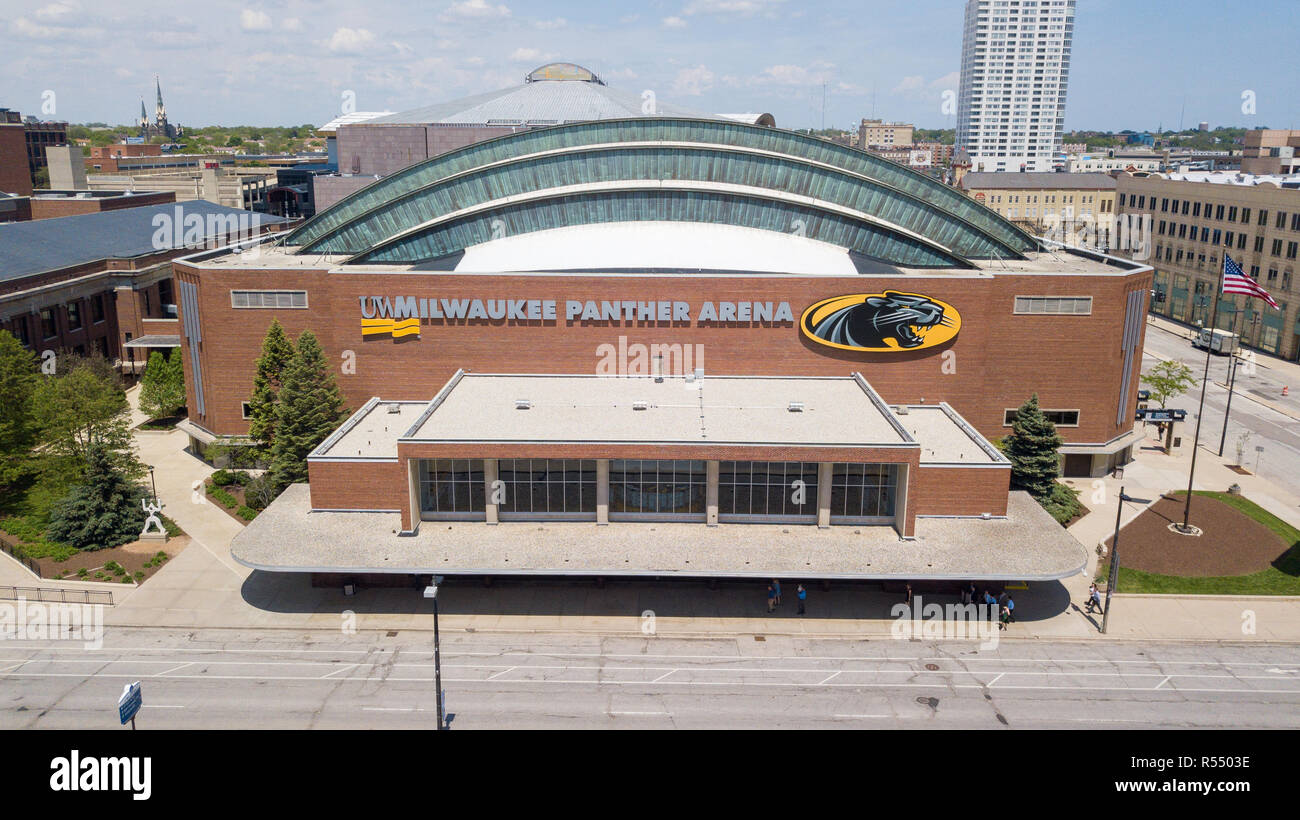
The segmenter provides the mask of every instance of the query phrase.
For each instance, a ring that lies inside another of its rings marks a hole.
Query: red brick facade
[[[1123,327],[1128,292],[1151,289],[1149,270],[1125,275],[941,274],[903,278],[770,276],[760,277],[611,275],[607,276],[497,276],[432,273],[361,274],[216,268],[202,270],[179,262],[176,275],[198,284],[200,320],[205,333],[200,353],[207,413],[192,420],[219,435],[247,433],[240,406],[251,394],[255,360],[270,320],[277,317],[292,337],[309,328],[319,337],[350,409],[357,409],[374,395],[390,400],[428,400],[459,370],[506,373],[594,373],[602,359],[601,345],[667,344],[702,345],[703,359],[692,363],[715,375],[845,375],[860,371],[888,403],[949,403],[987,438],[1005,436],[1004,413],[1037,392],[1043,408],[1079,410],[1079,426],[1060,428],[1067,443],[1100,445],[1132,430],[1141,356],[1132,357],[1128,394],[1120,396]],[[818,300],[838,295],[882,292],[888,289],[924,294],[951,304],[961,313],[961,334],[942,347],[895,353],[856,353],[835,350],[802,337],[797,324],[803,310]],[[364,296],[555,300],[559,304],[555,320],[423,320],[419,338],[362,337],[360,299]],[[689,301],[694,317],[704,301],[788,301],[795,322],[763,323],[582,322],[564,319],[565,300]],[[1091,315],[1025,315],[1013,313],[1016,296],[1092,296]],[[307,291],[308,309],[232,309],[231,289]]]

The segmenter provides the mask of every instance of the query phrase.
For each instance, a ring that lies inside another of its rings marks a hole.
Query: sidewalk
[[[748,635],[889,639],[895,623],[890,611],[903,597],[863,584],[809,585],[808,617],[794,616],[793,595],[797,579],[784,579],[786,601],[776,615],[765,614],[764,584],[724,583],[720,589],[708,589],[703,582],[673,581],[610,582],[604,589],[585,579],[520,582],[502,579],[489,588],[476,579],[448,579],[440,596],[440,629],[485,632],[644,635],[652,612],[654,635],[727,639]],[[249,571],[230,559],[229,542],[242,526],[192,488],[213,470],[183,450],[187,438],[179,432],[136,434],[142,460],[155,466],[159,494],[167,513],[193,538],[192,544],[106,616],[107,625],[146,627],[321,630],[433,630],[431,608],[418,589],[362,589],[350,598],[337,588],[313,588],[307,576]],[[1300,598],[1224,599],[1176,596],[1116,596],[1108,637],[1099,635],[1099,621],[1079,611],[1096,561],[1095,545],[1113,531],[1119,485],[1131,495],[1146,498],[1186,485],[1186,456],[1144,451],[1122,479],[1071,479],[1091,512],[1069,529],[1090,551],[1089,573],[1015,593],[1018,621],[999,637],[1018,639],[1258,641],[1300,642]],[[1299,500],[1283,494],[1255,476],[1238,476],[1204,451],[1198,460],[1198,488],[1223,490],[1233,482],[1241,484],[1244,494],[1292,523],[1300,522]],[[1243,610],[1255,612],[1256,634],[1242,634]],[[922,596],[922,603],[955,604],[955,596]],[[1142,510],[1126,504],[1126,522]]]

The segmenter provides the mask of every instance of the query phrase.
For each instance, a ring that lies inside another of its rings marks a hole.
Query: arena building
[[[254,569],[316,573],[321,579],[432,573],[529,573],[1022,580],[1068,577],[1086,565],[1085,550],[1024,493],[1009,492],[1010,466],[990,440],[1007,434],[1016,408],[1033,392],[1059,427],[1067,470],[1096,475],[1124,462],[1138,439],[1133,419],[1152,269],[1138,263],[1044,244],[959,191],[869,153],[775,128],[715,120],[649,116],[527,130],[445,153],[376,181],[273,243],[197,255],[176,263],[194,442],[233,441],[248,431],[247,408],[260,342],[273,316],[293,335],[309,328],[321,338],[353,416],[309,457],[310,485],[292,486],[233,541],[233,556]]]

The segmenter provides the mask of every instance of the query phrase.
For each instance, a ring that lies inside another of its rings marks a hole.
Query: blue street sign
[[[141,683],[137,681],[124,687],[124,691],[119,699],[119,713],[121,724],[124,725],[133,720],[142,705],[142,692]]]

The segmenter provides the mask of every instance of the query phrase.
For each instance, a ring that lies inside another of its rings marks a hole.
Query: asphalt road
[[[453,729],[548,728],[1128,728],[1165,727],[1300,728],[1300,662],[1293,647],[1007,640],[985,651],[974,642],[823,640],[745,635],[723,640],[456,633],[444,636],[441,667]],[[357,634],[214,630],[205,632],[118,628],[97,651],[71,641],[7,641],[0,643],[0,728],[116,728],[116,700],[124,684],[141,679],[145,698],[138,728],[431,728],[435,714],[431,641],[427,632]]]
[[[1235,384],[1224,454],[1232,462],[1236,462],[1236,442],[1243,429],[1253,433],[1246,445],[1244,467],[1300,496],[1300,421],[1252,400],[1251,396],[1259,396],[1300,416],[1300,384],[1291,385],[1291,396],[1283,398],[1280,392],[1285,380],[1261,357],[1252,375],[1242,366]],[[1168,401],[1168,406],[1188,410],[1188,417],[1175,433],[1188,441],[1194,436],[1202,375],[1205,367],[1205,352],[1192,347],[1191,342],[1148,324],[1143,371],[1147,371],[1161,360],[1150,353],[1183,362],[1193,369],[1197,384],[1187,392]],[[1201,432],[1201,446],[1214,454],[1218,451],[1228,393],[1220,384],[1227,383],[1228,357],[1212,355],[1210,359],[1210,383],[1206,392],[1205,414]],[[1256,453],[1255,446],[1263,446],[1264,452]]]

